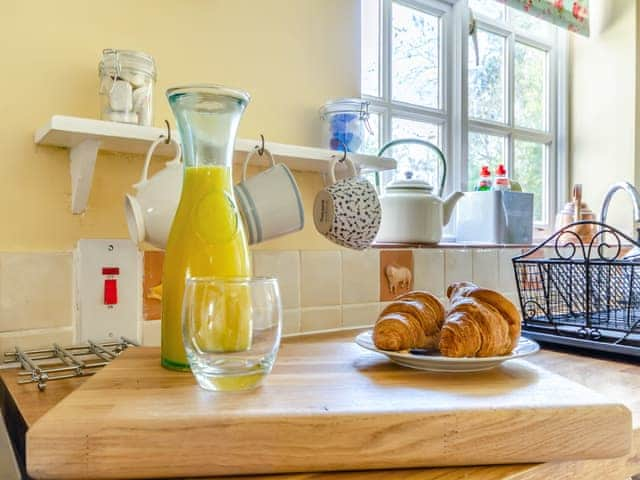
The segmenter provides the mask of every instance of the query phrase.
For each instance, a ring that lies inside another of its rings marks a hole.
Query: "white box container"
[[[488,192],[467,192],[457,205],[457,218],[456,241],[503,244],[528,244],[532,243],[533,223],[533,203],[534,195],[530,193],[503,191],[490,191]]]

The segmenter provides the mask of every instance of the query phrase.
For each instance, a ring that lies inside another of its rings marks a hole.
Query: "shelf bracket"
[[[88,199],[91,188],[95,165],[99,148],[101,144],[100,140],[88,138],[70,149],[71,191],[71,209],[73,214],[80,214],[85,211],[88,203]]]

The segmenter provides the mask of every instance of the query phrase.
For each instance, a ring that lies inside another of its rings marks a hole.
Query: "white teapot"
[[[433,194],[433,187],[423,180],[413,179],[413,172],[406,172],[404,179],[397,180],[389,184],[385,190],[385,194],[381,197],[382,217],[380,229],[375,241],[381,243],[417,243],[434,244],[441,241],[444,227],[449,221],[456,203],[464,194],[460,192],[455,192],[451,194],[444,200]]]
[[[133,185],[136,191],[135,195],[125,195],[125,214],[130,237],[136,243],[147,242],[156,247],[165,249],[171,226],[180,198],[183,180],[183,170],[181,160],[181,150],[180,143],[171,138],[171,143],[176,147],[176,153],[174,159],[166,163],[164,168],[149,179],[148,174],[149,164],[155,148],[161,143],[165,141],[164,137],[160,137],[150,147],[147,153],[141,178],[139,182]]]
[[[385,188],[385,195],[381,197],[382,218],[378,235],[375,242],[382,243],[418,243],[435,244],[441,241],[443,233],[443,227],[449,223],[455,204],[464,194],[460,192],[454,192],[444,200],[440,198],[444,190],[447,172],[447,163],[443,152],[431,142],[417,138],[395,139],[382,147],[377,156],[382,156],[388,149],[402,145],[415,145],[424,147],[434,153],[439,161],[441,175],[438,195],[433,194],[433,188],[429,183],[415,178],[411,171],[405,172],[404,178],[394,181]]]

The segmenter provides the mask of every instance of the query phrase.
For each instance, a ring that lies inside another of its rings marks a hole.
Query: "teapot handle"
[[[439,198],[443,195],[446,182],[447,170],[447,163],[444,155],[440,148],[428,141],[415,138],[407,138],[403,139],[399,139],[391,141],[383,146],[376,156],[381,157],[386,150],[397,145],[414,144],[421,145],[430,149],[436,153],[441,163],[442,171],[438,194]]]
[[[147,182],[148,178],[148,171],[151,159],[154,152],[158,145],[162,143],[166,142],[165,136],[160,136],[151,144],[147,152],[140,181],[133,186],[137,187]],[[171,138],[169,143],[174,144],[176,151],[174,158],[169,163],[175,162],[179,162],[181,157],[181,147],[180,143],[173,138]]]

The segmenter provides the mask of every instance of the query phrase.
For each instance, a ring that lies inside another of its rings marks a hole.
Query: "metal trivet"
[[[130,346],[140,346],[137,342],[123,337],[116,341],[100,342],[89,341],[86,345],[63,347],[55,343],[49,348],[24,351],[17,346],[13,352],[4,352],[5,367],[12,363],[19,363],[25,371],[19,372],[18,384],[36,383],[39,390],[44,391],[48,381],[58,380],[92,375],[96,373],[96,369],[106,366],[113,359]]]
[[[557,232],[533,249],[513,259],[513,263],[523,318],[523,333],[527,336],[540,341],[640,357],[640,267],[639,244],[611,226],[597,222],[582,221],[572,224]],[[599,231],[588,243],[571,230],[597,225]],[[624,255],[623,240],[635,249],[630,254]]]

